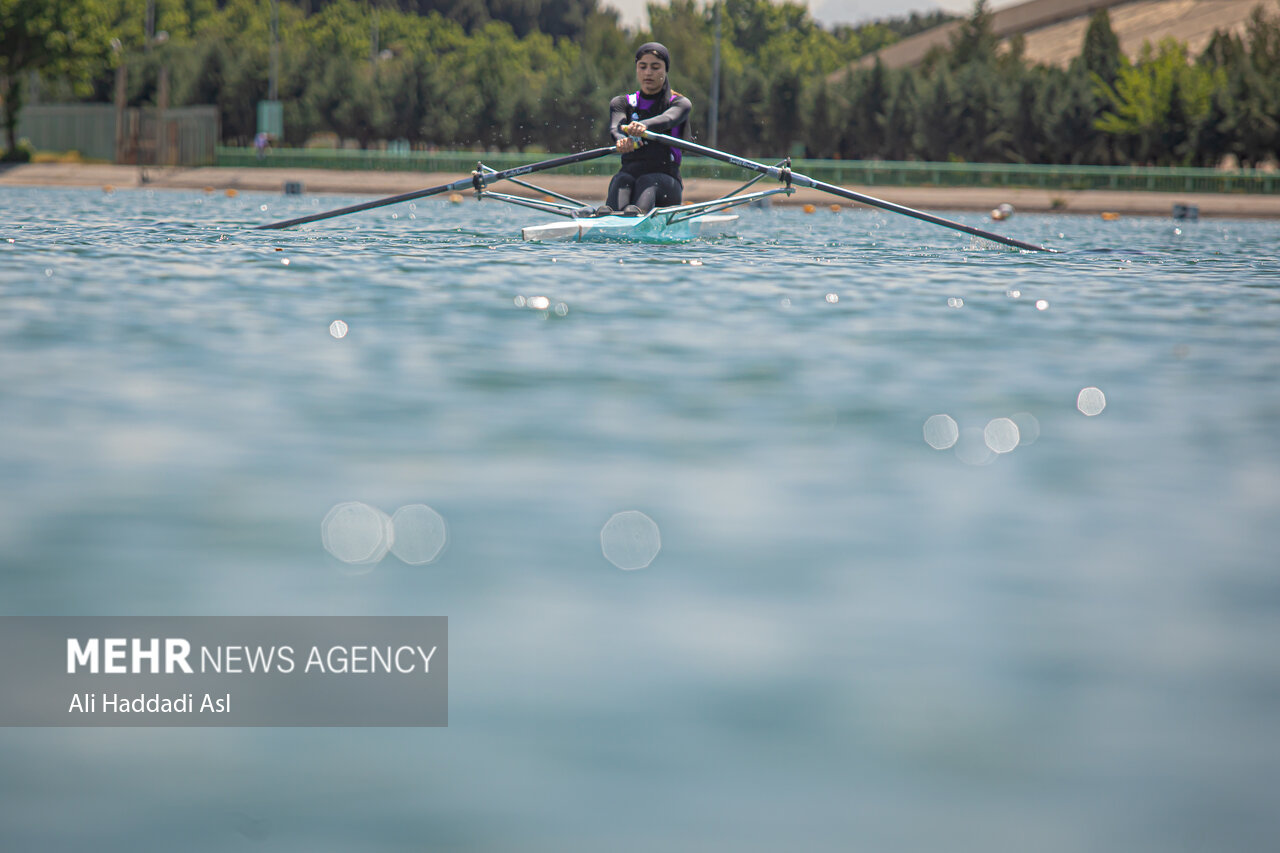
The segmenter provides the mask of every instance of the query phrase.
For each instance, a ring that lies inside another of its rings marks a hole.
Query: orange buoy
[[[812,204],[804,204],[803,209],[804,213],[808,214],[812,214],[816,211],[816,207]]]
[[[111,194],[115,191],[115,187],[112,185],[104,185],[102,188],[103,192],[107,194]]]
[[[464,198],[460,193],[454,193],[449,196],[449,200],[451,203],[458,204],[463,202]]]
[[[839,213],[841,210],[841,205],[837,204],[830,204],[829,209],[834,213]]]
[[[213,186],[204,186],[203,190],[205,194],[211,194],[215,191]]]
[[[230,198],[234,198],[238,195],[238,191],[234,189],[228,189],[225,191],[225,195]]]
[[[1101,219],[1104,221],[1115,221],[1120,219],[1120,214],[1117,212],[1107,211],[1101,213]]]

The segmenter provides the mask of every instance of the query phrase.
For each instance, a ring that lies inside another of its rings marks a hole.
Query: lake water
[[[748,210],[737,239],[682,245],[528,245],[517,230],[547,217],[495,203],[423,201],[275,233],[246,229],[358,199],[3,188],[0,204],[0,613],[123,615],[448,615],[450,622],[450,727],[439,729],[7,729],[0,732],[0,821],[5,849],[362,850],[666,850],[1273,850],[1280,765],[1280,439],[1280,222],[1021,215],[996,225],[973,213],[953,217],[1065,250],[1060,256],[1008,252],[926,224],[874,211]],[[371,541],[369,520],[420,505],[397,518],[396,543]]]

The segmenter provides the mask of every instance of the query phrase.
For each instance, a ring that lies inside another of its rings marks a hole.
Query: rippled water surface
[[[1280,759],[1280,532],[1280,224],[1020,215],[996,226],[970,213],[955,217],[1064,250],[1053,256],[1002,251],[933,226],[871,211],[747,211],[738,239],[682,245],[529,245],[515,235],[544,216],[491,203],[422,201],[276,233],[248,227],[356,200],[168,192],[0,189],[0,612],[64,614],[447,614],[451,624],[449,729],[4,730],[0,737],[0,820],[6,849],[535,850],[1274,850]]]

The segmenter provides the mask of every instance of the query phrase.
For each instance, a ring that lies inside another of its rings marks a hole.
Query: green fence
[[[117,111],[112,104],[38,104],[25,107],[19,114],[17,132],[18,138],[27,138],[37,150],[58,152],[77,151],[86,159],[111,162],[115,157]],[[0,132],[5,129],[0,121]]]
[[[211,105],[171,108],[161,112],[153,108],[129,108],[119,112],[113,104],[75,103],[71,104],[38,104],[26,106],[19,115],[18,137],[28,139],[35,149],[42,152],[78,152],[85,159],[129,164],[199,166],[214,164],[216,143],[219,136],[219,120],[217,108]],[[119,118],[124,118],[124,127],[118,127]],[[5,127],[0,123],[0,135]]]
[[[1018,187],[1051,190],[1134,190],[1180,192],[1280,193],[1280,173],[1255,170],[1227,171],[1205,168],[1069,166],[873,161],[796,160],[793,169],[816,179],[843,185],[969,187]],[[273,149],[260,158],[252,148],[218,147],[218,166],[438,172],[463,175],[472,171],[478,159],[497,170],[555,156],[550,154],[519,153],[429,152],[329,149]],[[750,174],[741,169],[689,156],[681,167],[685,177],[745,180]],[[558,169],[561,174],[606,175],[616,170],[616,160],[604,158]]]

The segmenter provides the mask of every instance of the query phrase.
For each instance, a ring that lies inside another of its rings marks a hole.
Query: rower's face
[[[650,54],[646,54],[639,59],[636,64],[637,77],[641,90],[646,94],[655,94],[661,91],[666,80],[666,66],[662,60]]]

